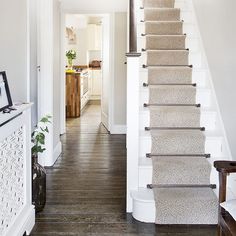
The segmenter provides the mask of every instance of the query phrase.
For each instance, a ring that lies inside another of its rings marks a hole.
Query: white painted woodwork
[[[127,95],[128,93],[127,100],[127,212],[133,212],[132,199],[130,194],[132,190],[138,190],[138,170],[139,148],[138,150],[139,144],[139,95],[140,97],[139,90],[139,80],[140,76],[139,69],[139,63],[140,57],[135,57],[127,56]]]
[[[91,71],[90,69],[90,74],[89,78],[90,82],[90,92],[89,97],[90,95],[90,100],[101,100],[102,80],[102,71],[99,69],[92,69]]]
[[[144,126],[149,126],[150,118],[150,113],[148,109],[143,107],[143,103],[148,103],[149,97],[149,92],[148,88],[143,87],[143,83],[148,83],[148,70],[141,66],[146,63],[146,53],[143,51],[139,65],[139,77],[134,76],[139,79],[139,96],[135,94],[133,90],[128,89],[128,98],[132,99],[132,105],[135,106],[136,99],[139,97],[139,122],[138,126],[139,134],[139,140],[136,140],[137,130],[133,130],[136,126],[136,112],[128,112],[127,119],[132,122],[127,124],[128,133],[127,140],[128,144],[127,149],[128,154],[133,154],[133,163],[128,165],[133,167],[128,169],[129,183],[133,183],[134,188],[127,188],[127,211],[132,210],[133,217],[139,221],[151,223],[155,223],[155,204],[152,190],[147,189],[146,185],[151,183],[152,179],[152,159],[146,158],[146,154],[151,152],[151,139],[150,132],[144,130]],[[187,35],[186,42],[186,46],[190,51],[189,64],[193,64],[193,82],[197,84],[197,103],[201,103],[201,126],[206,127],[206,135],[205,152],[211,154],[209,161],[213,166],[214,161],[221,159],[224,160],[231,159],[231,155],[224,128],[219,108],[212,83],[209,69],[201,39],[201,36],[198,31],[198,26],[193,7],[192,0],[176,0],[176,6],[182,9],[181,17],[184,21],[183,26],[183,30]],[[145,47],[146,43],[145,37],[141,36],[144,31],[144,23],[140,22],[143,18],[143,10],[138,9],[138,30],[137,34],[138,44],[138,51]],[[218,184],[218,175],[214,168],[212,168],[211,179],[211,184]],[[138,166],[138,174],[136,169],[137,165],[136,155],[139,155]],[[234,183],[229,181],[229,187],[232,188]],[[142,7],[142,0],[139,0],[139,7]],[[136,88],[136,83],[132,82],[133,89]],[[133,73],[129,72],[131,74],[136,73],[136,68],[133,68]],[[129,195],[134,200],[130,203]],[[130,146],[136,151],[130,151]],[[135,150],[135,145],[138,150]]]
[[[101,50],[102,42],[102,29],[101,25],[93,24],[88,24],[87,31],[87,49],[90,50]]]
[[[0,114],[0,171],[1,175],[0,182],[1,189],[0,190],[0,207],[1,211],[0,218],[0,236],[22,236],[25,232],[29,235],[35,223],[35,212],[34,207],[32,204],[32,186],[31,163],[31,104],[22,104],[24,105],[15,106],[17,110],[13,111],[9,114]]]
[[[53,0],[41,0],[37,2],[38,16],[38,23],[37,21],[38,29],[38,65],[40,68],[38,71],[38,118],[40,119],[46,115],[53,115],[53,33]],[[44,166],[52,166],[55,162],[57,157],[54,157],[53,142],[53,121],[49,126],[50,132],[46,136],[46,146],[45,144],[46,151],[39,156],[39,162]]]

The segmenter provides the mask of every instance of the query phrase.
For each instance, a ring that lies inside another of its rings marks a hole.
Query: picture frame
[[[8,109],[13,106],[12,100],[8,83],[7,78],[6,72],[5,71],[1,71],[3,72],[0,72],[0,112],[5,110]]]

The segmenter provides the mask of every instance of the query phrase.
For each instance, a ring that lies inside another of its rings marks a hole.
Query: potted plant
[[[51,116],[47,115],[41,119],[33,132],[31,136],[31,140],[33,144],[31,151],[32,153],[32,202],[35,206],[36,213],[42,211],[46,203],[46,171],[43,166],[41,166],[38,162],[38,155],[39,153],[43,153],[46,149],[44,148],[45,144],[45,138],[46,133],[49,133],[49,129],[47,125],[52,122],[51,121]]]
[[[76,51],[74,50],[70,50],[66,52],[66,56],[68,60],[68,65],[70,70],[74,69],[73,68],[73,60],[76,59]]]

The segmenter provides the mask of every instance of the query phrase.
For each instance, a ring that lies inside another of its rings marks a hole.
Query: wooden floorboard
[[[97,105],[89,105],[80,119],[71,119],[67,121],[67,134],[62,136],[63,150],[62,156],[58,160],[54,167],[47,169],[47,203],[44,211],[36,216],[36,224],[31,235],[34,236],[61,236],[91,235],[108,236],[135,236],[133,235],[148,236],[154,235],[163,236],[216,236],[216,227],[198,226],[181,227],[167,226],[156,226],[153,224],[146,224],[138,222],[132,218],[131,214],[125,214],[126,180],[126,139],[124,135],[109,135],[105,128],[100,123],[100,107]]]

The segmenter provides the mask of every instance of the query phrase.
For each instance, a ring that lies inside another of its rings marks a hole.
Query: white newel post
[[[0,113],[0,236],[22,236],[25,232],[29,235],[35,223],[35,212],[34,207],[32,204],[32,197],[31,154],[31,112],[30,110],[31,104],[26,104],[15,107],[18,109],[8,114],[4,114]]]
[[[127,212],[132,212],[132,205],[131,190],[138,190],[138,176],[139,154],[139,103],[140,105],[139,98],[139,89],[140,81],[139,77],[140,59],[141,53],[128,53],[127,56],[127,202]]]

